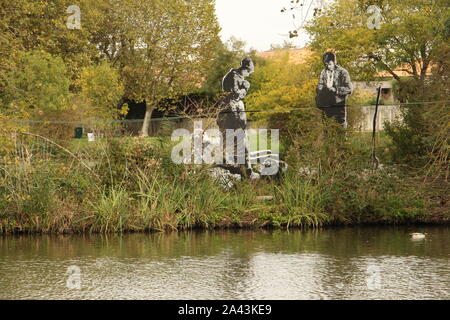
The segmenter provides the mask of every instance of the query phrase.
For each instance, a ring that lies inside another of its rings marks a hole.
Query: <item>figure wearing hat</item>
[[[221,111],[218,116],[217,123],[222,134],[223,140],[224,143],[226,140],[226,130],[229,129],[235,130],[242,129],[245,133],[247,125],[247,118],[243,101],[249,90],[250,84],[245,78],[254,72],[254,66],[253,62],[250,58],[246,58],[241,61],[241,66],[236,69],[231,69],[225,76],[222,81],[222,90],[229,93],[221,102],[222,106]],[[241,139],[236,144],[243,143],[245,147],[245,152],[248,153],[248,145],[246,139]],[[235,147],[237,151],[237,144]]]
[[[241,67],[237,69],[231,69],[225,76],[222,81],[222,90],[229,93],[221,103],[224,107],[219,115],[218,123],[219,127],[226,129],[245,129],[247,122],[243,100],[247,94],[250,87],[250,83],[244,79],[254,72],[254,64],[250,58],[246,58],[241,61]]]
[[[334,118],[337,122],[347,128],[347,119],[346,100],[348,95],[352,94],[353,90],[353,86],[348,71],[337,64],[335,52],[326,52],[323,57],[323,61],[325,68],[321,73],[317,90],[316,103],[318,108],[324,111],[325,115],[329,117]]]

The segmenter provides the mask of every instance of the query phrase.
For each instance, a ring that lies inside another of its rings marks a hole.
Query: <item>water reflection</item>
[[[414,230],[408,227],[388,228],[369,228],[365,227],[304,231],[218,231],[159,234],[143,234],[96,236],[15,236],[0,237],[0,299],[281,299],[450,299],[450,227],[429,227],[421,229],[431,235],[424,241],[411,241],[408,234]],[[67,268],[73,265],[81,269],[81,290],[67,289]]]

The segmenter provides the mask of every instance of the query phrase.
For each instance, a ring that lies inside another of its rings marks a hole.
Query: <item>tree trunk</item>
[[[146,110],[144,120],[142,127],[141,133],[141,137],[148,137],[149,135],[149,130],[151,130],[151,119],[153,111],[155,107],[155,105],[150,105],[146,103]]]
[[[424,59],[423,62],[422,68],[420,74],[420,80],[423,81],[425,80],[427,73],[430,62],[430,60],[426,59]]]

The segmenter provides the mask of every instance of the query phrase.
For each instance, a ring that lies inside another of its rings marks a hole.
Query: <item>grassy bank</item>
[[[442,181],[424,182],[423,176],[410,168],[396,165],[388,165],[372,173],[366,135],[359,134],[350,137],[344,144],[323,144],[319,147],[324,151],[296,157],[292,151],[288,156],[292,167],[281,180],[242,181],[229,191],[207,175],[207,167],[174,165],[170,158],[171,144],[167,140],[131,138],[101,139],[94,143],[72,141],[67,147],[72,155],[55,147],[42,159],[25,156],[5,158],[0,168],[0,233],[29,232],[57,233],[150,231],[179,230],[194,228],[268,227],[285,228],[312,228],[341,224],[363,224],[446,223],[450,221],[450,210],[445,200],[448,184]],[[381,143],[377,149],[382,157],[386,147]],[[273,200],[258,200],[259,196],[273,196]],[[291,150],[302,150],[302,146],[294,145]],[[387,157],[382,162],[389,163]]]

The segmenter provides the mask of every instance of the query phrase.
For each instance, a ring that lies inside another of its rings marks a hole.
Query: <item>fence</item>
[[[142,129],[143,119],[137,119],[135,120],[114,120],[93,122],[73,121],[54,121],[32,120],[1,120],[1,122],[12,122],[23,126],[24,130],[33,134],[37,134],[43,138],[36,138],[42,140],[40,148],[44,154],[50,154],[45,150],[51,146],[50,140],[62,145],[67,145],[67,142],[76,137],[86,139],[88,133],[93,133],[95,138],[110,137],[125,137],[138,136]],[[217,127],[215,117],[202,117],[178,116],[176,117],[171,117],[152,119],[150,128],[149,135],[155,137],[169,137],[175,129],[182,128],[192,131],[194,122],[201,121],[204,129]],[[449,101],[438,101],[434,102],[419,102],[391,105],[379,105],[375,126],[376,132],[380,132],[384,130],[384,123],[391,122],[397,119],[401,120],[401,105],[414,105],[420,107],[426,107],[426,105],[434,103],[446,103]],[[361,117],[352,125],[355,130],[363,133],[373,131],[374,125],[375,106],[371,105],[353,105],[348,107],[361,110]],[[312,108],[294,108],[286,110],[253,110],[245,111],[251,114],[260,112],[269,113],[273,111],[292,111]],[[261,126],[261,122],[249,121],[248,128],[257,128]],[[18,136],[11,132],[11,143],[22,144],[17,139]],[[18,152],[23,156],[25,151],[18,148]],[[38,153],[28,148],[26,152]],[[45,142],[45,138],[51,139]],[[77,129],[80,134],[77,136]],[[5,135],[5,129],[2,134]]]

